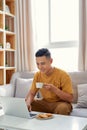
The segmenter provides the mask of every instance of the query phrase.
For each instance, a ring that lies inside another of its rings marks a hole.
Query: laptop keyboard
[[[34,117],[38,114],[34,113],[29,112],[30,117]]]

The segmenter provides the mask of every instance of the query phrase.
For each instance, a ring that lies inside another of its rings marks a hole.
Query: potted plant
[[[6,24],[5,26],[5,30],[7,30],[8,32],[9,28]]]

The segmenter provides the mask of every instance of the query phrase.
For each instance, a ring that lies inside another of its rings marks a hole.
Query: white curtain
[[[31,9],[31,0],[16,0],[16,34],[17,50],[17,71],[33,71],[35,70],[34,53],[34,48],[33,33],[32,24]]]
[[[80,9],[79,7],[80,11],[80,16],[79,14],[80,18],[80,24],[79,29],[80,27],[79,33],[80,31],[79,37],[80,41],[79,39],[80,42],[79,47],[79,70],[82,71],[87,71],[87,0],[80,0]]]

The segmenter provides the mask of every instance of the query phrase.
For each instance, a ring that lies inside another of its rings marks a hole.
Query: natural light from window
[[[74,71],[78,70],[78,54],[79,36],[79,0],[32,0],[32,15],[35,39],[35,46],[36,50],[40,48],[46,47],[51,50],[53,61],[53,66],[59,67],[60,68],[64,70],[70,71]]]
[[[78,39],[78,24],[79,26],[78,21],[79,17],[78,8],[79,10],[78,5],[78,0],[51,0],[51,21],[50,19],[51,27],[51,42],[70,41],[77,41]]]

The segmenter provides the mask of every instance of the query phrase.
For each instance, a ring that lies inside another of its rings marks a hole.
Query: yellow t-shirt
[[[38,89],[36,87],[36,82],[40,82],[45,83],[52,84],[56,87],[60,89],[65,92],[72,94],[73,94],[73,92],[71,80],[69,74],[64,71],[57,68],[54,68],[54,69],[53,73],[48,76],[40,72],[37,72],[34,77],[33,84],[32,82],[31,90],[36,91],[38,91]],[[40,88],[39,90],[40,91],[42,96],[46,101],[51,102],[61,101],[61,99],[54,93],[44,88]]]

